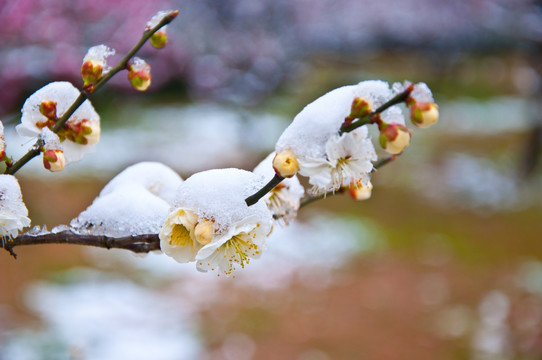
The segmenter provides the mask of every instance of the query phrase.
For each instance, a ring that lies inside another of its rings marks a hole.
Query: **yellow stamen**
[[[175,246],[186,246],[192,243],[192,240],[189,232],[185,226],[181,224],[175,224],[172,230],[171,240],[170,238],[169,243],[169,244]]]

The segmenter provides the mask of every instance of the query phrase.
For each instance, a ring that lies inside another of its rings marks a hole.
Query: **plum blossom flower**
[[[344,186],[348,186],[351,182],[360,181],[366,185],[369,181],[370,177],[369,175],[373,168],[372,161],[378,160],[372,143],[368,137],[366,128],[360,128],[353,132],[333,135],[326,144],[326,157],[317,159],[305,159],[303,168],[300,170],[300,174],[309,177],[309,183],[313,185],[312,192],[317,194],[324,193],[331,190],[337,190]]]
[[[277,153],[288,150],[295,154],[299,165],[299,174],[308,177],[314,193],[323,193],[337,190],[343,186],[347,186],[352,182],[360,180],[364,183],[369,182],[369,175],[373,167],[371,162],[377,159],[375,150],[365,126],[360,127],[350,132],[339,135],[339,130],[346,119],[359,112],[365,114],[381,105],[392,97],[392,93],[388,84],[382,81],[364,81],[356,85],[346,86],[334,90],[324,95],[305,107],[294,119],[292,123],[283,133],[276,144]]]
[[[28,210],[23,202],[20,188],[17,179],[11,175],[0,175],[0,237],[2,242],[17,236],[18,232],[24,228],[30,225],[30,220],[28,217]]]
[[[24,137],[36,138],[40,136],[52,139],[51,134],[45,135],[41,133],[50,131],[81,93],[70,82],[53,82],[40,89],[28,98],[23,105],[21,123],[16,128],[17,132]],[[85,153],[92,151],[100,136],[100,118],[89,101],[87,99],[70,117],[61,129],[55,134],[62,145],[62,150],[66,159],[66,163],[77,161],[81,159]]]
[[[230,276],[237,266],[243,267],[253,259],[258,258],[265,247],[265,240],[272,227],[272,217],[264,202],[260,201],[249,207],[243,200],[260,188],[264,183],[263,177],[238,169],[221,169],[201,172],[193,175],[179,186],[174,208],[167,218],[159,234],[162,252],[181,263],[195,261],[198,270],[203,272],[214,270]]]
[[[275,221],[281,225],[288,225],[289,221],[294,219],[300,206],[300,200],[304,194],[304,190],[297,177],[295,175],[289,178],[286,178],[278,185],[269,192],[263,199],[271,212]],[[263,175],[266,179],[271,178],[274,174],[272,163],[275,156],[275,152],[273,152],[264,159],[253,171],[256,174]]]

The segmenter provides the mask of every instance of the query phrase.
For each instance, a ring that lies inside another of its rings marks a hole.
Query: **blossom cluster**
[[[438,121],[438,108],[427,84],[397,83],[391,86],[383,81],[373,80],[338,88],[317,99],[302,110],[278,139],[275,148],[252,172],[239,169],[210,170],[197,173],[184,180],[174,171],[165,165],[155,162],[143,162],[129,167],[112,179],[88,208],[71,221],[69,229],[75,234],[117,237],[158,234],[162,252],[181,263],[194,262],[198,271],[213,271],[228,275],[259,257],[266,248],[266,240],[275,225],[288,226],[295,218],[306,192],[309,200],[347,190],[355,201],[369,199],[373,188],[370,178],[379,156],[368,127],[375,124],[379,130],[378,142],[382,150],[394,158],[410,144],[412,133],[406,126],[407,111],[399,105],[404,103],[408,109],[410,120],[416,127],[425,128]],[[29,97],[23,105],[21,123],[16,127],[19,135],[36,139],[35,151],[42,153],[43,166],[50,171],[61,171],[66,164],[79,160],[98,143],[100,136],[100,118],[87,97],[113,74],[123,68],[128,69],[128,79],[136,90],[144,91],[151,85],[150,66],[140,58],[125,59],[112,69],[106,60],[116,52],[103,44],[90,48],[84,59],[81,69],[83,92],[67,82],[54,82],[42,88]],[[17,180],[12,175],[1,175],[0,180],[0,234],[3,240],[16,236],[19,231],[30,224]],[[159,12],[148,22],[144,34],[154,47],[161,48],[167,43],[166,28],[157,29],[167,18],[176,16],[177,12]],[[0,126],[0,161],[5,163],[7,173],[13,165],[6,155],[2,126]],[[305,176],[312,187],[307,193],[296,175]]]

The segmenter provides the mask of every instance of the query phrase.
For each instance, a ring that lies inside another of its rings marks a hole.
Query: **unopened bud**
[[[151,82],[151,70],[150,66],[145,61],[141,59],[136,57],[133,62],[129,67],[128,78],[134,89],[140,91],[144,91],[150,86]]]
[[[404,126],[396,123],[390,124],[383,124],[380,129],[380,135],[379,140],[380,144],[384,150],[391,154],[399,154],[409,145],[410,141],[410,133],[408,129]]]
[[[164,48],[167,42],[168,38],[166,31],[166,26],[164,26],[150,37],[150,42],[153,47],[159,49]]]
[[[425,128],[430,126],[438,121],[439,116],[439,112],[437,104],[432,103],[422,103],[418,102],[413,104],[410,108],[410,116],[412,123],[416,126],[421,128]]]
[[[370,104],[367,100],[357,97],[353,100],[351,107],[351,112],[349,116],[349,117],[356,118],[362,118],[365,116],[369,115],[372,111],[371,105]]]
[[[370,198],[372,193],[373,186],[371,182],[369,181],[367,185],[365,185],[360,181],[355,182],[357,183],[353,183],[350,185],[349,192],[350,195],[354,200],[359,201],[366,200]]]
[[[89,60],[84,62],[81,68],[81,72],[82,78],[84,82],[84,86],[95,83],[101,79],[103,71],[103,63],[98,61],[93,60]]]
[[[43,161],[44,167],[48,170],[52,172],[60,171],[65,167],[66,163],[65,157],[62,150],[46,150],[43,154]]]
[[[50,120],[55,121],[57,120],[56,109],[57,103],[54,101],[44,101],[40,103],[39,109],[40,113]]]
[[[107,73],[110,69],[107,63],[107,58],[110,56],[115,54],[115,50],[108,47],[102,44],[89,48],[83,60],[83,63],[81,69],[81,73],[84,83],[84,88],[88,90],[93,89],[93,85],[101,79],[103,75]]]
[[[194,235],[196,239],[197,242],[203,245],[210,243],[213,237],[214,233],[214,229],[212,221],[207,220],[203,220],[203,221],[197,223],[194,230]]]
[[[275,156],[273,160],[273,168],[277,174],[284,178],[288,178],[292,177],[296,174],[299,169],[299,165],[296,157],[294,153],[290,150],[285,150],[278,152]]]

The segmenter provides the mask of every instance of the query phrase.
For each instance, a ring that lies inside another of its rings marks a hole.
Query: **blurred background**
[[[542,9],[535,0],[472,0],[282,0],[114,1],[8,0],[0,3],[0,117],[6,128],[7,153],[17,158],[31,145],[13,132],[26,97],[52,80],[66,80],[81,88],[80,65],[88,47],[103,43],[117,50],[116,61],[137,42],[146,23],[160,9],[180,9],[180,14],[168,28],[169,42],[165,49],[155,51],[147,43],[139,55],[151,64],[153,77],[150,92],[138,93],[130,88],[123,72],[91,98],[102,119],[102,139],[94,153],[57,174],[49,174],[36,159],[17,174],[33,225],[65,225],[92,202],[106,182],[131,163],[147,160],[164,162],[186,178],[197,171],[234,166],[250,170],[271,151],[277,138],[303,106],[334,88],[368,79],[425,81],[433,91],[442,115],[438,124],[426,130],[415,129],[412,143],[401,157],[373,175],[373,198],[358,203],[339,194],[303,208],[295,225],[274,231],[263,257],[237,273],[236,279],[198,273],[193,265],[181,265],[159,254],[136,256],[127,252],[54,245],[17,248],[18,260],[0,252],[0,359],[286,359],[309,360],[348,359],[542,359],[542,106],[541,101]]]

